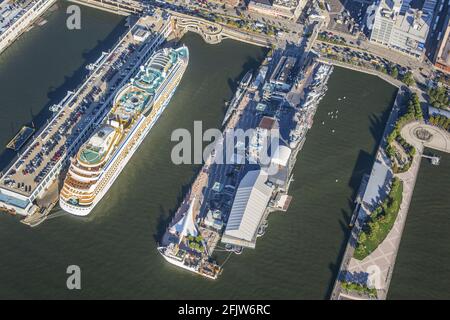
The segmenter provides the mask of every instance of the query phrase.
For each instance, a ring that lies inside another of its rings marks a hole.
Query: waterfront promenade
[[[406,220],[417,176],[421,161],[421,156],[417,155],[413,159],[412,165],[408,171],[404,173],[395,175],[403,182],[403,195],[398,214],[394,224],[391,230],[383,241],[372,253],[362,260],[351,257],[346,268],[346,272],[352,274],[363,274],[367,273],[369,283],[377,289],[377,299],[384,300],[387,295],[397,254]],[[340,292],[339,299],[349,299],[368,298],[359,296],[352,293]],[[362,230],[358,229],[356,235]]]
[[[374,70],[370,70],[370,69],[359,66],[346,63],[333,59],[326,58],[322,57],[318,58],[318,62],[319,61],[345,68],[356,71],[363,72],[369,74],[374,75],[391,84],[399,88],[405,85],[404,84],[404,83],[399,80],[395,79],[388,75],[378,71]]]
[[[442,129],[420,121],[414,121],[404,125],[400,132],[403,137],[408,143],[413,145],[416,149],[421,150],[425,147],[438,150],[444,152],[450,153],[450,134]],[[427,133],[427,139],[425,140],[419,138],[420,133]]]
[[[234,28],[221,24],[209,21],[208,20],[174,11],[172,10],[168,10],[172,16],[174,31],[180,31],[184,33],[189,31],[197,33],[209,44],[217,44],[226,39],[231,39],[263,47],[270,47],[273,43],[277,43],[278,41],[276,37],[266,35],[253,32],[246,31],[242,29]]]

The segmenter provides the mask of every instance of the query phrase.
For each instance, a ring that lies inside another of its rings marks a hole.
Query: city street
[[[253,12],[243,11],[236,8],[231,8],[226,6],[222,6],[214,3],[206,5],[201,5],[195,2],[182,0],[169,0],[164,3],[156,3],[159,7],[176,11],[183,13],[188,13],[190,14],[201,11],[208,11],[215,15],[227,18],[244,20],[253,25],[263,25],[267,26],[270,25],[277,28],[286,30],[281,32],[277,36],[280,40],[297,43],[304,31],[304,26],[286,18],[277,18],[259,14]]]

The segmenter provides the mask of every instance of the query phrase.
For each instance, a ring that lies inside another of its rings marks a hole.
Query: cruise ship
[[[176,49],[172,48],[165,48],[156,52],[143,64],[135,77],[131,79],[129,83],[120,89],[116,95],[111,110],[89,139],[84,143],[71,161],[60,195],[59,203],[62,209],[77,216],[87,216],[108,190],[160,116],[168,104],[186,69],[189,61],[189,50],[185,45]]]

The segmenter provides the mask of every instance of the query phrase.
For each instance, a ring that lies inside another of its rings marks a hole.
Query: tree
[[[411,71],[407,71],[409,72],[406,72],[402,79],[402,80],[406,85],[411,86],[415,84],[415,81],[413,75]]]
[[[361,244],[365,243],[367,240],[367,236],[365,232],[361,232],[359,236],[359,241],[357,241]]]
[[[397,79],[398,77],[398,70],[395,66],[392,70],[391,68],[391,74],[390,74],[393,78]]]
[[[432,105],[437,108],[444,108],[448,107],[449,103],[449,93],[447,89],[443,86],[436,87],[438,88],[428,90],[429,100]]]

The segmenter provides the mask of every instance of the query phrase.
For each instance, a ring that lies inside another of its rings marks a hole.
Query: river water
[[[159,255],[156,249],[158,238],[187,190],[199,167],[186,165],[176,166],[170,162],[170,152],[175,143],[170,141],[170,133],[177,128],[192,129],[194,120],[202,120],[204,129],[220,126],[224,111],[224,101],[230,99],[237,80],[248,70],[256,67],[264,57],[264,49],[229,40],[217,45],[208,45],[196,34],[188,34],[181,40],[190,48],[190,63],[183,79],[166,111],[106,195],[88,218],[82,219],[66,215],[52,219],[33,229],[18,222],[18,218],[0,214],[0,298],[109,298],[192,299],[203,298],[230,299],[237,298],[260,299],[322,299],[328,297],[346,240],[353,199],[363,174],[369,172],[396,89],[372,76],[336,68],[329,82],[329,90],[321,103],[303,149],[299,155],[290,192],[294,198],[287,213],[275,213],[270,216],[268,231],[258,241],[256,250],[245,250],[241,256],[233,256],[225,263],[223,275],[216,281],[204,279],[169,265]],[[1,119],[0,141],[4,146],[14,133],[9,128],[13,122],[15,130],[31,119],[30,108],[45,121],[45,106],[54,103],[83,78],[85,64],[94,61],[104,47],[110,46],[124,28],[123,19],[91,9],[83,8],[84,28],[74,34],[64,28],[65,15],[63,7],[49,16],[47,24],[26,34],[0,57]],[[82,289],[71,291],[66,288],[66,268],[72,264],[80,266],[82,274]],[[410,285],[395,275],[393,279],[400,289]],[[407,264],[400,254],[398,269]],[[332,120],[328,113],[337,111],[338,117]],[[225,258],[219,253],[219,262]]]
[[[426,159],[422,159],[411,204],[401,242],[391,283],[388,299],[406,299],[410,298],[421,299],[450,299],[450,243],[449,239],[450,221],[450,202],[449,198],[450,182],[450,155],[426,149],[424,153],[435,154],[441,156],[441,162],[439,166],[434,166]]]

